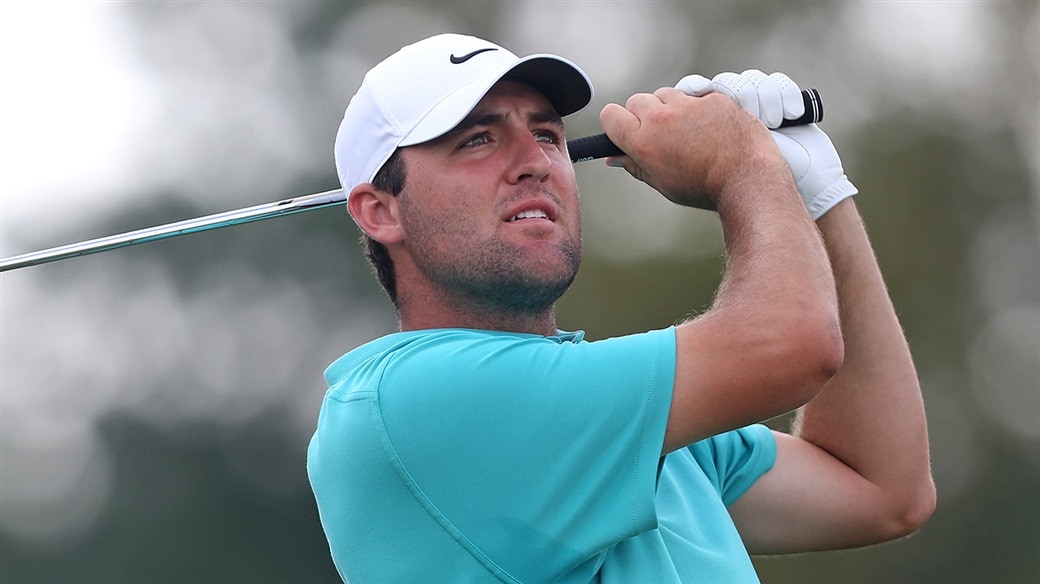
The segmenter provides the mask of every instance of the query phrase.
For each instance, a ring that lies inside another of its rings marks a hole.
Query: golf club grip
[[[572,162],[578,162],[625,154],[604,133],[576,139],[567,142],[568,148]],[[817,123],[823,120],[823,105],[819,92],[814,88],[809,88],[801,91],[805,112],[801,117],[794,119],[784,119],[779,127],[785,127]]]

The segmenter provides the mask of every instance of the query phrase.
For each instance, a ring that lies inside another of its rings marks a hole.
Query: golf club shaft
[[[347,197],[341,188],[322,192],[200,217],[19,255],[0,260],[0,272],[46,263],[199,232],[344,204]],[[609,140],[605,134],[601,134],[568,141],[568,148],[572,162],[578,162],[624,154],[621,150]],[[823,116],[822,102],[816,89],[806,89],[801,92],[806,112],[800,119],[785,120],[780,126],[804,125],[821,121]]]
[[[57,247],[11,257],[0,260],[0,272],[134,245],[256,221],[268,219],[343,204],[347,199],[341,188],[328,191],[200,217]]]

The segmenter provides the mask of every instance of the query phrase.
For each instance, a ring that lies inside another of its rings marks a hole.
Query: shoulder
[[[394,333],[365,344],[345,355],[328,367],[326,377],[331,387],[349,380],[355,383],[362,379],[385,386],[391,380],[395,385],[417,376],[426,384],[442,382],[453,384],[466,379],[500,378],[504,381],[517,379],[535,381],[544,376],[563,382],[581,376],[616,375],[609,372],[623,367],[639,377],[651,370],[670,379],[674,375],[675,341],[674,328],[668,328],[596,341],[585,340],[583,331],[563,332],[550,336],[467,329],[439,329]]]

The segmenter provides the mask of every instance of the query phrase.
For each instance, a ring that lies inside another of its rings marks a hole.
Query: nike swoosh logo
[[[467,61],[473,57],[481,53],[497,50],[496,48],[484,48],[469,53],[462,56],[461,57],[457,57],[453,54],[450,55],[450,62],[453,64],[461,64]]]

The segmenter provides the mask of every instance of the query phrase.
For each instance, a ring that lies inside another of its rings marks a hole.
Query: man
[[[347,108],[336,142],[337,165],[351,214],[366,236],[370,257],[399,314],[401,331],[361,346],[333,363],[325,373],[330,385],[309,450],[308,470],[336,567],[347,582],[756,582],[749,556],[861,546],[913,533],[930,517],[934,504],[923,406],[911,358],[851,196],[855,193],[828,138],[815,126],[771,131],[782,119],[802,114],[798,88],[784,75],[724,74],[710,80],[697,76],[601,110],[601,126],[626,155],[609,159],[677,204],[717,211],[725,234],[726,270],[712,309],[675,327],[593,342],[556,328],[553,305],[577,273],[581,244],[578,190],[561,119],[591,102],[592,85],[578,67],[561,57],[538,55],[521,59],[494,43],[459,35],[439,35],[404,48],[372,69]],[[755,423],[800,407],[793,432],[785,435]]]

